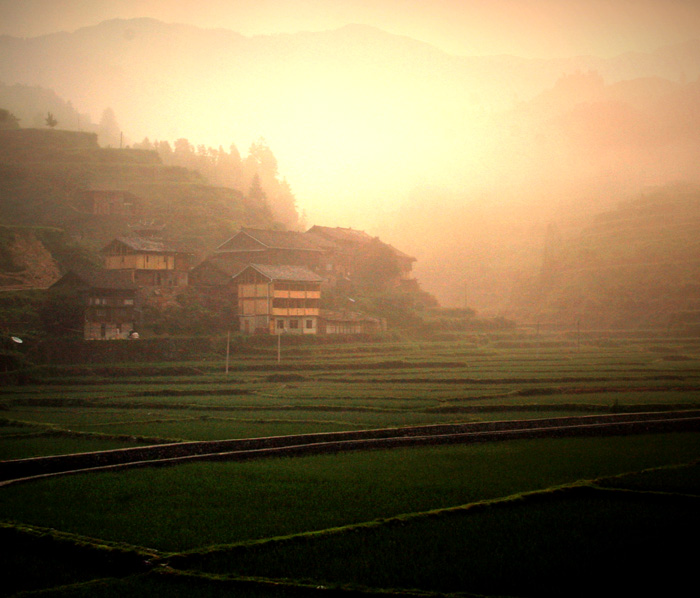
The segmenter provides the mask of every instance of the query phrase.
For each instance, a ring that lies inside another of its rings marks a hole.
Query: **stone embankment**
[[[504,440],[551,437],[620,435],[672,431],[700,431],[700,410],[690,410],[658,413],[635,413],[460,424],[450,424],[358,431],[325,433],[246,439],[176,443],[96,452],[12,460],[0,462],[0,486],[45,477],[93,471],[106,471],[137,467],[164,466],[204,460],[213,461],[238,461],[274,457],[287,457],[358,450],[376,450],[425,445],[461,444]]]

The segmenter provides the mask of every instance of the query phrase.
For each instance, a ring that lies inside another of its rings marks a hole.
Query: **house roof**
[[[133,193],[129,191],[117,188],[112,189],[104,188],[97,189],[91,188],[92,189],[87,189],[80,192],[80,196],[87,197],[98,196],[103,195],[114,196],[118,195],[125,199],[133,200],[137,200],[140,198]]]
[[[65,286],[71,286],[81,288],[87,288],[105,290],[136,290],[137,287],[133,280],[130,272],[123,270],[112,270],[92,268],[73,268],[51,286],[50,288]]]
[[[365,244],[371,241],[372,237],[363,231],[350,228],[336,227],[327,227],[315,225],[306,232],[320,235],[337,243]]]
[[[342,247],[337,243],[329,238],[311,230],[310,230],[303,234],[305,237],[309,239],[318,246],[323,249],[326,250],[342,251],[347,249]]]
[[[324,309],[319,309],[319,317],[327,321],[344,322],[366,322],[381,323],[380,319],[362,314],[357,312],[347,311],[340,311]]]
[[[232,277],[235,278],[249,268],[252,268],[264,276],[273,281],[310,282],[323,282],[325,279],[308,269],[302,266],[288,265],[249,264]]]
[[[110,247],[116,244],[122,244],[135,251],[146,253],[191,253],[187,249],[165,242],[161,239],[146,237],[130,236],[132,237],[117,237],[101,250],[104,252]]]
[[[327,227],[315,225],[305,233],[320,243],[320,239],[325,239],[333,243],[347,246],[349,245],[355,248],[366,245],[376,239],[364,231],[350,228],[336,227]],[[390,249],[396,257],[416,262],[415,258],[401,251],[386,242],[379,241],[384,245]]]
[[[416,261],[418,260],[414,257],[409,255],[399,250],[393,246],[387,243],[384,243],[397,257],[411,261]]]
[[[257,229],[243,227],[240,231],[217,248],[217,251],[235,251],[235,248],[231,249],[227,247],[234,239],[240,235],[246,235],[267,248],[282,249],[288,249],[310,251],[321,251],[322,249],[319,245],[303,233],[292,231],[284,231]],[[245,249],[247,252],[251,249]]]
[[[220,255],[215,254],[207,258],[195,266],[191,271],[195,271],[207,267],[212,268],[225,275],[231,277],[242,271],[250,263],[246,260],[244,260],[233,258],[226,254]]]

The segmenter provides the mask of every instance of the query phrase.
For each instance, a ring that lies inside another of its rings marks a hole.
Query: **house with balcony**
[[[190,253],[184,250],[157,238],[138,236],[131,237],[119,237],[115,239],[102,249],[105,268],[109,270],[119,270],[129,272],[134,283],[140,287],[182,287],[188,285],[188,277]]]
[[[266,334],[317,334],[319,330],[319,320],[322,277],[305,267],[293,265],[249,264],[230,280],[237,288],[238,312],[241,331],[247,334],[261,333]]]
[[[276,265],[289,265],[302,266],[312,271],[321,272],[325,269],[324,255],[327,250],[302,232],[258,229],[243,227],[232,237],[218,247],[213,255],[219,260],[228,259],[235,262]]]
[[[128,272],[122,271],[90,269],[72,269],[50,287],[51,292],[67,292],[78,296],[82,305],[83,313],[82,331],[84,340],[109,340],[128,339],[130,333],[136,329],[139,318],[137,288]]]

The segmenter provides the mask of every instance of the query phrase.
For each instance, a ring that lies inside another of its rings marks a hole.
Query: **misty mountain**
[[[622,202],[613,209],[597,214],[579,231],[562,230],[554,224],[548,227],[539,275],[521,283],[511,297],[509,313],[526,322],[572,327],[577,320],[590,329],[662,327],[683,333],[700,327],[700,186],[676,184],[654,189],[636,198]]]
[[[593,72],[607,85],[633,80],[694,81],[700,74],[700,42],[689,42],[647,53],[632,53],[605,59],[588,56],[546,60],[508,56],[466,57],[450,55],[424,43],[366,26],[352,25],[328,32],[246,37],[224,29],[211,30],[148,19],[110,20],[91,27],[29,39],[0,36],[0,83],[43,86],[72,101],[78,112],[90,114],[96,121],[106,108],[112,108],[126,138],[135,143],[143,138],[174,140],[183,136],[193,143],[228,147],[231,142],[264,136],[275,149],[284,172],[313,217],[329,208],[329,196],[337,196],[335,212],[365,227],[375,225],[376,217],[355,214],[376,206],[377,196],[394,202],[415,187],[449,181],[452,189],[469,186],[490,187],[503,179],[502,156],[523,153],[516,128],[509,125],[509,117],[523,118],[523,108],[549,88],[561,94],[557,82],[571,75]],[[546,122],[559,115],[551,104],[548,112],[537,111]],[[571,99],[584,102],[588,96],[572,94]],[[24,126],[35,116],[20,115]],[[530,119],[523,126],[541,124]],[[343,206],[352,197],[353,206]]]
[[[230,31],[167,24],[151,19],[111,20],[92,27],[29,39],[0,37],[0,83],[44,86],[71,100],[77,111],[97,116],[110,106],[129,140],[188,138],[193,144],[223,145],[264,136],[269,142],[302,207],[315,222],[368,229],[417,256],[417,274],[424,286],[452,306],[466,303],[484,313],[499,313],[507,309],[512,292],[539,271],[548,225],[553,222],[575,234],[594,216],[649,188],[680,180],[699,182],[700,128],[700,41],[696,40],[650,51],[605,58],[586,56],[546,60],[504,56],[467,57],[451,55],[415,40],[357,24],[326,32],[246,37]]]
[[[607,60],[585,55],[568,59],[524,59],[512,56],[468,57],[452,56],[424,43],[367,26],[353,25],[329,32],[247,37],[225,30],[209,30],[185,25],[167,24],[147,18],[109,21],[71,33],[59,33],[29,39],[0,36],[0,82],[47,86],[96,116],[109,105],[129,120],[129,131],[132,135],[148,129],[141,124],[151,119],[151,137],[171,137],[165,119],[192,109],[204,116],[209,108],[216,108],[212,116],[225,126],[224,118],[254,120],[260,117],[253,108],[274,101],[294,102],[307,95],[299,89],[316,84],[316,75],[322,75],[328,100],[360,78],[373,84],[376,96],[372,101],[393,98],[409,104],[426,100],[425,89],[442,88],[446,80],[467,105],[482,105],[492,109],[510,105],[515,100],[527,100],[556,81],[562,74],[580,71],[596,71],[608,82],[647,77],[662,77],[675,80],[696,78],[700,72],[700,42],[681,44],[647,54],[631,53]],[[395,66],[399,64],[406,77],[396,78]],[[406,95],[406,81],[413,93]]]

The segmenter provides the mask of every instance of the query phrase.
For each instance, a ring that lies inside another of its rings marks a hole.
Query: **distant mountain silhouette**
[[[627,54],[606,60],[589,56],[550,60],[524,59],[512,56],[464,57],[449,55],[428,44],[363,25],[350,25],[334,31],[248,37],[223,29],[212,30],[145,19],[110,20],[69,33],[59,33],[28,39],[0,36],[0,83],[20,83],[48,88],[73,102],[82,111],[89,111],[95,120],[105,108],[112,107],[129,134],[163,138],[193,135],[181,122],[190,119],[189,109],[199,112],[201,131],[209,132],[243,118],[264,133],[266,119],[280,119],[278,105],[283,100],[293,112],[302,109],[311,85],[320,96],[317,101],[331,103],[346,89],[361,82],[375,91],[367,103],[389,110],[392,105],[415,106],[406,113],[423,114],[425,100],[433,102],[437,111],[459,96],[463,105],[491,110],[512,107],[514,101],[531,99],[566,73],[596,71],[608,83],[642,77],[662,77],[676,81],[698,77],[700,66],[700,42],[688,42],[647,54]],[[317,89],[318,76],[327,84]],[[398,64],[403,74],[400,79],[395,76]],[[450,98],[444,98],[444,89],[450,89]]]

